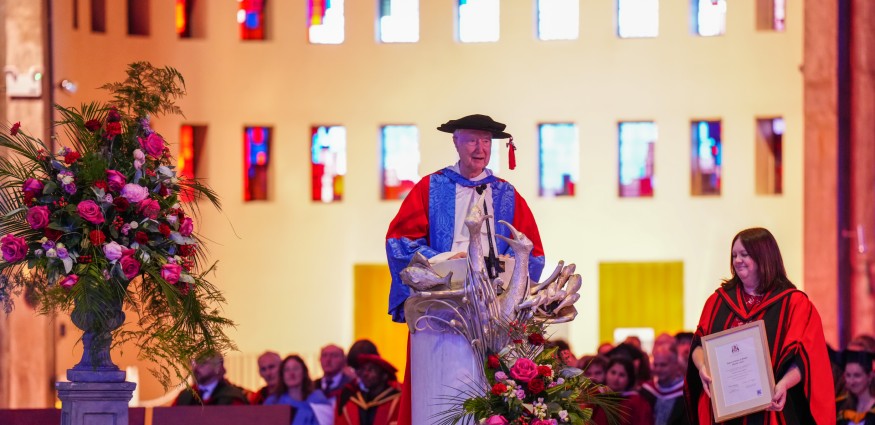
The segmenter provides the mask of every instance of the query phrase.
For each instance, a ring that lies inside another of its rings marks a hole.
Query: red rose
[[[542,378],[536,378],[528,382],[528,388],[533,395],[544,391],[545,387],[544,382]]]
[[[487,366],[492,369],[498,369],[500,366],[500,362],[499,358],[495,355],[489,355],[487,359]]]
[[[544,336],[538,333],[531,333],[528,337],[528,342],[533,345],[540,346],[538,345],[543,345],[545,341]]]
[[[130,205],[129,201],[124,197],[116,197],[113,201],[114,206],[117,211],[122,212],[126,211],[129,209]]]
[[[141,231],[137,231],[135,235],[135,240],[138,244],[143,245],[147,244],[149,240],[148,236],[145,232]]]
[[[91,132],[94,132],[99,129],[101,125],[99,121],[95,119],[90,119],[92,120],[88,120],[85,124],[86,129]]]
[[[179,255],[183,257],[187,257],[192,256],[196,254],[196,245],[189,244],[187,245],[180,245],[179,248]]]
[[[113,122],[117,122],[121,120],[121,116],[116,107],[111,107],[108,113],[107,120],[107,121],[112,123]]]
[[[159,232],[166,237],[170,237],[169,236],[171,232],[171,228],[166,224],[162,222],[159,226]]]
[[[545,377],[551,377],[553,373],[551,366],[541,365],[537,367],[538,374]]]
[[[497,396],[502,394],[506,392],[507,390],[507,386],[503,383],[496,383],[492,388],[491,390],[492,394],[496,395]]]
[[[105,130],[105,136],[107,139],[111,139],[121,134],[121,124],[118,122],[107,122]]]
[[[106,181],[104,180],[98,180],[94,182],[94,186],[105,191],[108,189],[108,186]]]
[[[16,122],[11,128],[10,130],[10,134],[13,136],[16,136],[19,131],[21,124],[20,126],[20,122]]]
[[[103,244],[106,240],[106,236],[102,231],[98,230],[92,230],[89,234],[89,238],[93,246],[99,246]]]
[[[60,237],[64,235],[64,232],[46,227],[44,230],[44,236],[49,240],[53,241],[57,241]]]
[[[69,164],[73,164],[74,163],[81,158],[81,153],[80,155],[77,151],[71,150],[66,153],[64,157],[64,159],[65,163]]]

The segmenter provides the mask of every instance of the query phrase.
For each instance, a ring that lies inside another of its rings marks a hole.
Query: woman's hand
[[[774,394],[771,405],[766,409],[772,411],[782,411],[786,402],[787,390],[798,384],[801,380],[801,373],[797,365],[792,365],[775,386]]]
[[[712,381],[710,375],[704,366],[704,349],[700,346],[694,349],[691,355],[692,360],[694,365],[698,370],[701,381],[706,395],[710,398],[711,396],[710,389],[710,385]]]

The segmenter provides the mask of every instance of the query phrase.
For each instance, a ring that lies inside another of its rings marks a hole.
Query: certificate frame
[[[759,320],[702,337],[703,348],[705,353],[705,365],[712,379],[710,386],[712,409],[716,422],[721,422],[744,415],[764,410],[770,406],[774,393],[775,382],[771,362],[764,321]]]

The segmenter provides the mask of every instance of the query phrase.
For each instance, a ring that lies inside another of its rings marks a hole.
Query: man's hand
[[[467,257],[467,253],[465,252],[459,252],[447,259],[449,260],[465,258]]]

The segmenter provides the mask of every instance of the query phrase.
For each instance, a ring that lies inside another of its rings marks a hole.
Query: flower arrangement
[[[475,388],[461,391],[459,396],[448,401],[455,406],[443,414],[441,424],[454,424],[462,421],[464,417],[472,417],[478,423],[488,425],[581,425],[590,420],[594,406],[604,409],[609,420],[613,423],[619,418],[619,398],[605,387],[594,383],[584,376],[582,370],[565,365],[557,354],[558,347],[547,347],[545,335],[546,324],[533,319],[526,322],[514,322],[497,325],[511,335],[511,343],[498,353],[489,353],[484,361],[484,369],[489,388],[487,394]]]
[[[179,379],[187,375],[188,360],[209,352],[222,352],[233,347],[223,330],[233,323],[220,316],[216,306],[224,302],[222,295],[205,277],[215,266],[202,267],[204,247],[195,231],[195,218],[189,209],[205,198],[220,210],[218,195],[201,182],[176,175],[166,140],[151,128],[149,117],[168,113],[182,114],[173,101],[186,93],[182,76],[174,68],[157,68],[145,62],[129,64],[126,80],[102,86],[114,96],[110,104],[94,102],[77,108],[55,107],[61,118],[55,126],[60,136],[52,141],[65,145],[53,153],[51,146],[25,132],[18,123],[4,129],[0,143],[10,153],[0,159],[0,279],[0,305],[8,314],[12,309],[12,296],[24,291],[38,303],[40,312],[73,311],[76,326],[99,334],[113,332],[115,345],[132,339],[140,350],[139,356],[157,361],[154,373],[166,387],[174,373]],[[125,315],[119,315],[122,305],[137,315],[136,324],[116,330]],[[192,204],[180,202],[181,192],[191,195]],[[77,313],[88,320],[77,320]]]

